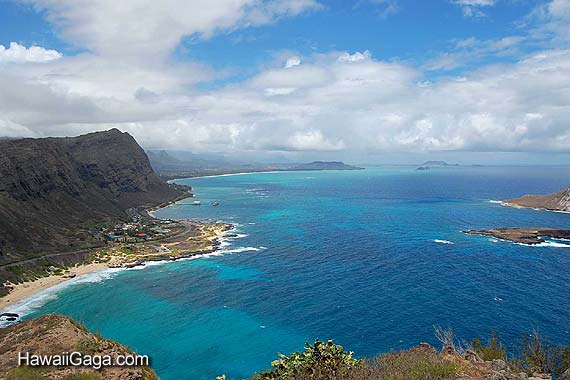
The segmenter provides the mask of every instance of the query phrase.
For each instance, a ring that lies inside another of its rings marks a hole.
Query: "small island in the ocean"
[[[467,230],[462,232],[471,235],[476,235],[487,236],[522,244],[533,245],[540,244],[546,242],[545,238],[562,239],[570,239],[570,230],[545,228],[526,228],[504,227],[502,228],[483,230]]]
[[[529,208],[553,211],[559,211],[570,212],[570,186],[562,191],[546,195],[526,195],[518,198],[507,200],[501,202],[503,205],[521,208]]]
[[[447,161],[434,160],[430,160],[423,163],[419,166],[418,166],[416,170],[421,171],[430,170],[428,169],[435,168],[452,167],[456,167],[460,165],[458,164],[452,164],[445,162]]]

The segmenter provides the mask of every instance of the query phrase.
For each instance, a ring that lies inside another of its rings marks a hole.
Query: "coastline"
[[[110,269],[131,269],[135,267],[143,267],[150,263],[174,261],[211,254],[217,251],[221,245],[220,240],[235,227],[229,224],[212,224],[198,220],[180,222],[200,226],[200,237],[209,245],[195,251],[190,251],[186,253],[174,254],[170,251],[166,253],[145,255],[133,261],[125,261],[116,256],[110,256],[105,262],[90,262],[69,267],[64,269],[62,274],[57,275],[53,274],[33,280],[15,284],[6,283],[11,289],[8,294],[0,298],[0,312],[9,312],[9,308],[41,292],[65,283],[70,282],[94,273]],[[152,215],[152,211],[171,206],[181,199],[177,199],[165,204],[144,210],[147,214],[154,218],[159,219]],[[178,235],[173,237],[174,241],[171,245],[183,244],[184,240],[175,240],[185,236],[188,231],[184,231]],[[207,225],[213,227],[206,230]]]
[[[109,268],[108,263],[90,263],[86,264],[81,264],[71,268],[63,275],[52,275],[45,277],[38,278],[38,279],[17,284],[8,284],[12,288],[8,294],[0,299],[0,310],[4,309],[41,291],[70,280],[77,277],[100,271]]]
[[[188,179],[210,178],[219,177],[235,176],[253,174],[259,174],[280,173],[289,172],[291,171],[281,170],[275,170],[273,171],[262,171],[248,172],[228,173],[224,174],[208,175],[201,175],[189,177],[182,177],[169,179],[167,182],[170,183],[177,180]]]
[[[344,169],[309,169],[305,170],[281,170],[259,171],[244,172],[230,173],[210,175],[200,175],[188,177],[180,177],[168,179],[167,182],[170,183],[177,180],[186,179],[212,178],[217,177],[237,176],[241,175],[260,174],[283,173],[306,172],[318,172],[329,171],[327,172],[336,171],[351,171]],[[350,169],[353,170],[363,170],[367,168],[361,168],[359,169]]]
[[[554,212],[555,213],[570,214],[570,211],[556,210],[544,208],[540,208],[532,207],[522,206],[518,204],[505,201],[503,201],[489,200],[490,203],[498,204],[505,207],[509,207],[519,209],[528,209],[538,211]]]

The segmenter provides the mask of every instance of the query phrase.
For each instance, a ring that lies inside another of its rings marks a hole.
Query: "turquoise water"
[[[270,173],[182,180],[177,182],[192,185],[203,206],[193,207],[190,199],[156,213],[161,217],[218,220],[235,223],[241,237],[229,240],[219,255],[132,270],[100,273],[35,301],[30,316],[51,312],[65,313],[85,323],[89,329],[124,343],[152,358],[152,364],[162,380],[211,379],[224,372],[236,380],[268,367],[278,352],[301,350],[305,340],[332,338],[364,357],[388,350],[408,347],[422,341],[433,341],[433,325],[452,326],[461,338],[471,339],[495,329],[512,346],[526,332],[537,326],[550,340],[570,344],[570,242],[556,242],[546,247],[530,247],[462,234],[461,229],[507,226],[536,226],[570,228],[570,214],[508,208],[489,202],[530,193],[548,193],[570,185],[570,168],[482,168],[472,167],[415,172],[414,168],[371,168],[363,171]],[[220,201],[220,207],[207,206],[212,201]]]

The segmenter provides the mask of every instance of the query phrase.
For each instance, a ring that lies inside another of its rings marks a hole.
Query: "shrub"
[[[521,353],[524,360],[523,367],[527,372],[538,371],[548,373],[552,373],[558,376],[562,374],[570,368],[570,347],[554,345],[543,339],[538,330],[534,330],[530,335],[523,338]]]
[[[357,360],[352,357],[352,352],[345,352],[341,346],[334,345],[331,341],[326,342],[315,341],[314,345],[307,344],[304,352],[291,354],[290,356],[280,355],[280,359],[272,363],[273,369],[254,376],[252,380],[450,380],[455,379],[457,368],[453,363],[443,361],[435,351],[423,349],[415,349],[385,354],[379,356],[369,361]]]
[[[457,372],[457,367],[452,363],[444,362],[435,351],[420,349],[413,349],[394,353],[385,354],[378,357],[371,363],[372,373],[371,379],[392,380],[441,380],[454,379]]]
[[[76,345],[75,350],[84,354],[93,354],[98,351],[99,347],[99,343],[95,340],[90,338],[82,338]]]
[[[7,380],[47,380],[47,377],[43,376],[40,369],[29,367],[24,366],[20,367],[17,367],[10,370],[7,374]]]
[[[482,343],[480,339],[477,338],[473,340],[473,348],[481,358],[486,361],[496,360],[494,359],[506,360],[506,350],[504,346],[500,341],[496,332],[492,331],[491,335],[486,345]]]
[[[353,353],[344,351],[343,347],[339,345],[335,345],[332,340],[325,342],[315,340],[313,345],[307,342],[303,352],[297,352],[287,356],[279,353],[279,359],[271,363],[273,369],[259,373],[252,378],[255,380],[278,380],[301,379],[340,379],[352,369],[358,366],[362,362],[352,357]]]

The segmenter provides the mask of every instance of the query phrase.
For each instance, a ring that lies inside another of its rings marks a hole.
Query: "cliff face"
[[[124,211],[130,207],[159,204],[181,195],[179,191],[172,188],[154,173],[144,151],[129,134],[115,130],[93,133],[77,137],[63,138],[28,139],[0,141],[0,266],[10,263],[36,257],[44,252],[77,250],[95,244],[88,229],[93,222],[126,216]]]
[[[89,366],[78,367],[70,366],[48,366],[40,368],[30,367],[18,367],[18,353],[30,353],[30,355],[60,355],[64,353],[79,352],[85,355],[100,356],[109,355],[115,361],[118,355],[134,355],[131,350],[120,344],[89,333],[83,326],[67,317],[59,315],[46,315],[41,317],[23,322],[0,330],[0,379],[33,379],[58,380],[76,378],[111,380],[153,380],[158,378],[153,370],[147,366],[103,367],[99,372]],[[80,373],[85,377],[80,377]]]
[[[565,211],[570,212],[570,187],[559,192],[547,195],[526,195],[522,197],[504,201],[503,203],[510,206],[528,208],[535,208],[556,211]]]

